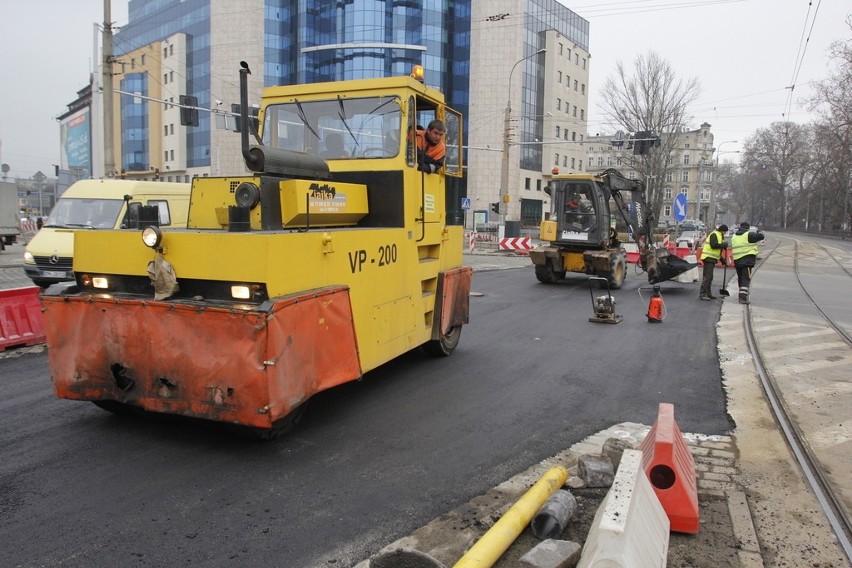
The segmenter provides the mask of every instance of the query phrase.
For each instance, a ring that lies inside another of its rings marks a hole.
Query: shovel
[[[721,257],[724,265],[723,274],[723,283],[721,288],[719,291],[720,296],[724,296],[726,297],[730,295],[726,288],[727,282],[727,276],[726,278],[728,264],[727,259],[728,249],[725,249]]]

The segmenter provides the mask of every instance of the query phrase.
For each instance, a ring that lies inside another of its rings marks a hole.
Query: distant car
[[[676,241],[678,247],[682,248],[687,247],[693,249],[701,244],[701,233],[698,231],[683,231]]]

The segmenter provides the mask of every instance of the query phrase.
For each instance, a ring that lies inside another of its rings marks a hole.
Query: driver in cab
[[[416,140],[418,163],[418,170],[428,173],[435,173],[442,167],[446,153],[446,148],[443,138],[446,131],[446,127],[442,121],[437,119],[431,121],[425,130],[417,128],[416,135]]]

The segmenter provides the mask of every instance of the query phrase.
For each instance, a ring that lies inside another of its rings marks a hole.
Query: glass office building
[[[251,35],[248,31],[234,30],[232,20],[217,16],[210,0],[130,0],[129,5],[129,22],[115,34],[114,51],[117,59],[142,47],[182,33],[186,38],[186,69],[180,94],[196,97],[200,108],[214,108],[217,102],[211,90],[212,76],[236,76],[233,69],[216,69],[211,53],[214,45],[248,53],[262,49],[264,86],[408,75],[415,64],[424,65],[428,84],[444,92],[451,104],[464,114],[468,96],[468,67],[470,47],[470,0],[232,0],[225,8],[234,14],[255,12],[262,15],[262,34]],[[198,127],[187,129],[186,168],[210,167],[215,159],[211,141],[215,125],[211,113],[201,112]],[[134,130],[133,137],[123,135],[121,155],[126,168],[130,163],[141,169],[140,160],[157,159],[140,151],[151,133],[142,136],[138,129],[146,122],[132,106],[132,97],[121,97],[121,115],[134,119],[126,125]],[[119,88],[148,96],[147,84],[138,78]],[[144,164],[144,169],[154,168],[155,164]],[[150,77],[149,81],[160,81],[162,77]]]
[[[256,100],[260,87],[408,74],[414,64],[424,65],[427,84],[442,91],[450,104],[465,116],[466,178],[448,181],[451,221],[460,222],[461,196],[496,201],[499,182],[493,175],[502,168],[500,149],[504,135],[503,113],[507,96],[512,100],[509,216],[532,226],[548,207],[542,191],[555,161],[564,168],[584,161],[578,144],[586,134],[589,23],[556,0],[254,0],[130,0],[129,22],[114,35],[115,60],[154,45],[146,63],[147,77],[125,75],[121,90],[177,102],[179,94],[195,97],[200,108],[197,127],[182,127],[168,109],[158,118],[155,107],[131,108],[140,97],[122,96],[115,116],[128,120],[122,125],[121,164],[144,173],[158,169],[178,181],[197,175],[234,175],[244,173],[237,138],[220,123],[239,101],[238,72],[240,60],[251,61],[250,100]],[[553,133],[563,138],[564,147],[554,146]],[[471,204],[474,209],[488,210],[488,202]],[[177,43],[180,56],[165,52]],[[540,57],[531,57],[544,47],[548,52]]]

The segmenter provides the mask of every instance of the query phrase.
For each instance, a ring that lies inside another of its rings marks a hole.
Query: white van
[[[186,226],[191,190],[191,184],[111,179],[99,180],[82,180],[75,183],[62,194],[42,227],[25,248],[24,267],[27,276],[37,285],[44,287],[57,282],[74,280],[73,267],[74,232],[80,230],[137,228],[139,218],[144,206],[157,206],[159,225],[181,228]]]

